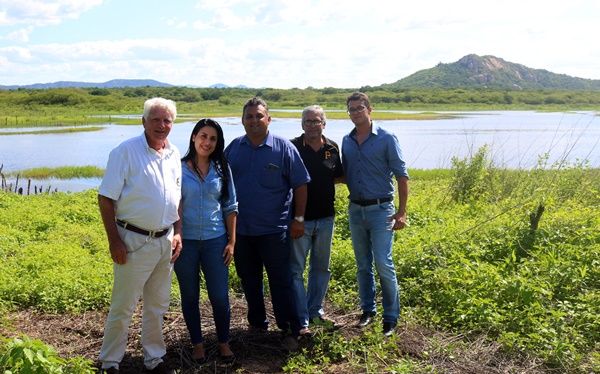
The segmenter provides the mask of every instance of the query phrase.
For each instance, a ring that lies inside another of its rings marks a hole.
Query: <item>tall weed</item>
[[[80,357],[65,359],[61,358],[52,347],[39,340],[31,339],[25,336],[4,341],[0,347],[0,369],[3,373],[20,374],[91,374],[96,372],[91,361]]]

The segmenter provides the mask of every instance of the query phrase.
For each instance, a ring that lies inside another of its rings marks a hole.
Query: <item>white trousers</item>
[[[102,368],[117,367],[125,354],[129,324],[136,306],[141,296],[143,303],[143,307],[141,341],[144,355],[144,364],[148,369],[152,369],[160,363],[166,351],[162,330],[164,316],[168,309],[170,293],[171,277],[173,267],[170,262],[171,254],[171,244],[173,236],[173,229],[165,236],[158,238],[152,238],[118,227],[119,233],[128,250],[127,261],[124,265],[113,264],[114,278],[110,310],[105,325],[103,342],[99,358],[102,363]]]

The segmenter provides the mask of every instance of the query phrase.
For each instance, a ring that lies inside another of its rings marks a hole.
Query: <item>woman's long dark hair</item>
[[[197,122],[191,133],[187,152],[182,159],[182,161],[190,161],[196,170],[198,169],[196,163],[196,149],[193,140],[194,137],[203,127],[208,126],[214,128],[217,133],[217,141],[214,151],[209,156],[209,160],[213,162],[216,167],[217,174],[218,174],[222,181],[221,192],[221,200],[224,201],[228,198],[228,184],[229,166],[224,154],[224,136],[223,131],[219,123],[211,119],[204,118]]]

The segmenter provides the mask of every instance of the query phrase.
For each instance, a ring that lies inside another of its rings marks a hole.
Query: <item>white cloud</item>
[[[562,1],[554,0],[509,0],[487,3],[485,7],[475,0],[400,2],[396,0],[365,2],[361,0],[205,0],[197,3],[193,13],[174,7],[174,12],[159,19],[169,30],[156,28],[156,35],[164,35],[168,31],[186,28],[185,32],[171,32],[168,38],[151,38],[154,29],[147,31],[148,38],[132,39],[127,35],[106,40],[84,41],[76,43],[31,44],[23,48],[10,47],[0,48],[0,82],[29,83],[24,81],[88,80],[87,74],[99,81],[120,77],[156,79],[175,84],[208,85],[219,82],[231,85],[242,84],[255,87],[356,87],[393,82],[419,70],[433,67],[440,62],[454,62],[468,53],[489,54],[532,67],[588,78],[598,78],[600,52],[593,48],[596,43],[595,31],[600,3],[583,0]],[[33,18],[40,24],[77,16],[101,1],[77,2],[52,2],[53,7],[36,16],[29,8],[42,2],[24,1],[22,7],[0,0],[0,25]],[[27,28],[13,31],[12,38],[26,42]]]
[[[32,31],[33,31],[33,27],[31,25],[30,27],[22,28],[9,33],[3,39],[9,40],[17,42],[25,43],[29,41],[29,37]]]
[[[173,18],[163,19],[163,20],[166,24],[168,26],[175,29],[182,30],[187,28],[188,27],[188,23],[187,21],[183,21],[175,17]]]
[[[52,1],[36,0],[0,0],[0,26],[23,24],[34,26],[41,26],[60,23],[65,19],[75,19],[79,17],[81,13],[101,4],[103,0],[56,0]]]

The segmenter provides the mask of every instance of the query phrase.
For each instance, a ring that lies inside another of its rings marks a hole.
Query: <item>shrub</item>
[[[88,374],[96,373],[91,361],[80,357],[65,359],[61,358],[52,347],[39,340],[31,339],[24,335],[23,337],[6,340],[0,348],[0,370],[8,374],[15,374],[19,373],[26,374]]]
[[[457,202],[465,202],[478,199],[493,191],[489,190],[492,173],[491,175],[490,171],[491,163],[489,159],[487,146],[483,146],[477,150],[475,154],[469,158],[461,159],[454,157],[451,159],[452,165],[453,177],[451,187],[451,195],[453,200]]]

